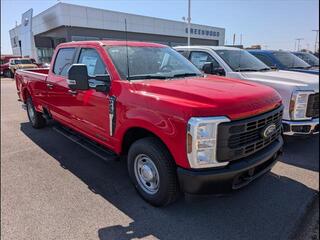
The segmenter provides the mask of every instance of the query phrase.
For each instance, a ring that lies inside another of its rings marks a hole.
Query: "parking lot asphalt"
[[[40,130],[33,129],[28,122],[26,113],[17,100],[14,81],[7,79],[1,79],[1,236],[3,240],[15,239],[98,239],[102,240],[117,239],[241,239],[252,240],[289,239],[299,228],[300,221],[319,190],[319,136],[285,139],[284,154],[281,161],[276,164],[272,171],[242,190],[223,196],[188,196],[180,198],[177,202],[165,208],[156,208],[149,205],[140,198],[129,181],[124,161],[105,162],[55,131],[50,126]]]

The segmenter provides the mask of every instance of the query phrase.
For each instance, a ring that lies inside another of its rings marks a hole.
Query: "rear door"
[[[77,50],[76,48],[72,47],[66,48],[60,48],[55,58],[54,64],[50,70],[46,83],[47,87],[47,102],[48,108],[55,119],[67,124],[72,125],[76,125],[75,115],[74,117],[71,112],[71,108],[79,103],[75,96],[69,92],[69,88],[67,82],[67,73],[69,68],[74,62]]]

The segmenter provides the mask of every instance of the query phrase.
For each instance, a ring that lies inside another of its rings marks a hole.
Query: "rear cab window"
[[[76,51],[76,48],[60,48],[55,59],[53,70],[53,72],[55,75],[66,76],[69,68],[73,63]]]

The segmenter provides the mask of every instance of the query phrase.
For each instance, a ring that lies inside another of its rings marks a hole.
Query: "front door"
[[[100,142],[108,145],[108,140],[110,136],[109,119],[109,97],[108,93],[98,92],[94,89],[90,89],[85,91],[78,90],[76,94],[76,100],[82,104],[70,107],[70,114],[77,116],[78,126],[88,135],[90,135]],[[97,51],[93,48],[81,48],[78,59],[76,61],[77,63],[86,64],[88,71],[88,75],[93,77],[96,75],[100,75],[107,74],[106,67],[101,57]],[[89,85],[94,86],[96,80],[89,80]]]

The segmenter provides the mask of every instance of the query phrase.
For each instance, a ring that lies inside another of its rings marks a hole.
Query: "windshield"
[[[282,64],[286,67],[289,68],[300,68],[305,69],[310,68],[310,65],[308,64],[298,57],[291,53],[290,52],[276,51],[277,52],[272,52],[273,56]]]
[[[180,54],[174,50],[168,47],[141,47],[111,46],[106,48],[115,66],[121,77],[121,78],[130,80],[141,79],[150,79],[155,78],[161,79],[177,77],[181,77],[202,75],[202,73],[192,64]],[[127,54],[128,52],[129,73],[129,77],[128,77]]]
[[[312,66],[319,66],[319,59],[317,57],[310,53],[304,52],[299,52],[297,53],[293,53],[297,56]]]
[[[229,66],[233,71],[255,71],[270,70],[270,68],[258,59],[246,51],[242,50],[241,50],[222,49],[224,50],[215,50],[215,51]]]
[[[21,59],[19,60],[14,60],[14,63],[17,64],[32,64],[31,60],[27,59]]]

